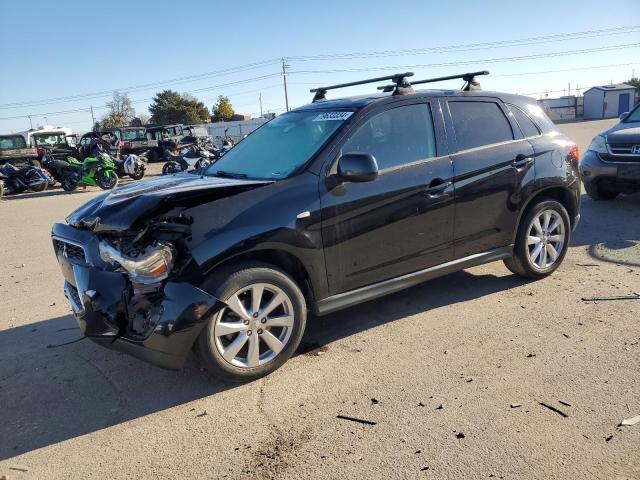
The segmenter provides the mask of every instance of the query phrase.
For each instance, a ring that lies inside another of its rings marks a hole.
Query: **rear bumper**
[[[155,293],[144,302],[145,307],[132,312],[132,290],[126,276],[119,272],[106,270],[91,262],[96,259],[89,249],[92,242],[82,243],[78,237],[92,236],[90,232],[77,230],[57,223],[54,227],[54,237],[59,241],[73,242],[85,249],[86,261],[70,257],[58,249],[56,253],[65,280],[64,287],[75,317],[82,332],[93,341],[105,347],[126,353],[164,368],[181,369],[195,340],[211,315],[223,307],[223,303],[202,290],[188,283],[168,281],[161,292]],[[143,334],[133,332],[131,326],[134,321],[140,322],[141,315],[145,326]]]

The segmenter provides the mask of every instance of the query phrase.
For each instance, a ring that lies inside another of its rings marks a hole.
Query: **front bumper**
[[[164,368],[181,369],[195,340],[210,317],[225,305],[219,300],[189,283],[168,281],[164,286],[163,292],[155,295],[154,300],[149,303],[149,307],[154,313],[148,332],[144,337],[134,334],[130,329],[133,313],[129,311],[132,290],[125,275],[116,271],[110,271],[105,263],[98,257],[97,238],[88,230],[79,230],[63,224],[55,224],[52,232],[56,253],[65,281],[64,288],[81,331],[89,338],[100,345],[129,354]],[[60,244],[67,244],[71,247],[60,248]],[[74,246],[83,249],[74,251]]]
[[[611,186],[618,187],[623,190],[640,191],[640,162],[620,162],[604,161],[598,153],[589,150],[584,153],[580,163],[580,173],[583,183],[589,184],[602,182]]]

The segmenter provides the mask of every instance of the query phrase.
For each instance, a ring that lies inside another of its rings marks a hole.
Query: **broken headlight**
[[[152,292],[160,288],[163,282],[168,276],[174,264],[175,250],[173,246],[167,242],[156,241],[142,249],[131,254],[126,254],[105,240],[99,242],[100,257],[106,262],[121,267],[127,274],[133,285],[135,294]]]

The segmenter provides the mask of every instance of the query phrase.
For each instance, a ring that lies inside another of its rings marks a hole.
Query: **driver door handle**
[[[435,183],[435,180],[431,182],[429,187],[424,190],[424,194],[433,197],[439,196],[444,194],[445,190],[451,186],[452,182]]]
[[[533,157],[529,157],[523,154],[518,154],[514,160],[512,161],[512,165],[516,168],[520,168],[524,167],[533,162]]]

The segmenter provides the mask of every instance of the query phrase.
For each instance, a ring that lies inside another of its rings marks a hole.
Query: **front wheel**
[[[140,165],[136,165],[134,168],[134,172],[133,173],[129,173],[129,177],[133,179],[134,180],[139,180],[143,178],[145,174],[145,170],[144,166]]]
[[[268,264],[249,262],[215,272],[203,283],[203,288],[225,303],[226,307],[214,314],[198,338],[196,346],[202,364],[215,375],[229,381],[238,382],[251,381],[271,373],[284,364],[293,355],[301,340],[306,326],[306,302],[299,287],[287,274]]]
[[[586,183],[584,183],[585,190],[591,199],[598,201],[605,200],[603,201],[611,200],[615,199],[619,194],[619,192],[607,189],[602,186],[596,182],[592,182]]]
[[[70,174],[72,175],[67,175],[62,179],[61,183],[63,190],[67,192],[71,192],[75,190],[78,186],[79,181],[78,180],[78,176],[74,174]]]
[[[48,181],[43,181],[34,185],[31,185],[30,188],[33,192],[43,192],[49,185],[49,181],[47,180]]]
[[[162,175],[166,175],[178,173],[182,171],[182,169],[179,163],[174,161],[170,161],[165,163],[162,170]]]
[[[527,278],[540,279],[549,275],[559,267],[567,252],[571,234],[571,226],[568,214],[563,205],[557,201],[550,199],[542,199],[528,209],[521,222],[516,238],[513,257],[504,260],[505,265],[511,272]]]
[[[106,190],[110,190],[116,187],[118,183],[118,177],[115,171],[110,170],[106,170],[100,169],[96,174],[95,179],[97,184],[101,189]]]

